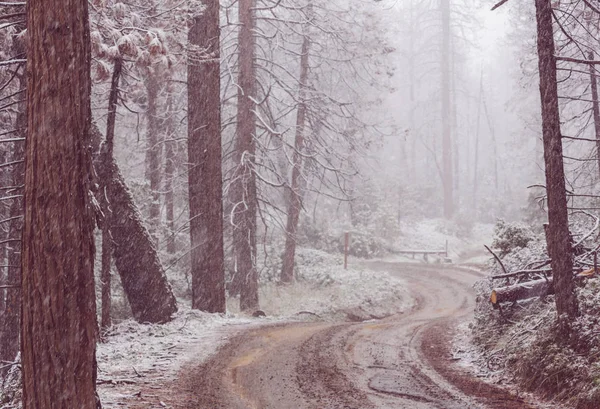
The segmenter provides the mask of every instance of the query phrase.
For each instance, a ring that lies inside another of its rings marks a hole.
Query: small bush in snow
[[[494,238],[492,247],[500,251],[500,257],[504,256],[508,254],[512,251],[519,248],[525,248],[534,238],[533,232],[527,227],[523,225],[514,223],[509,223],[501,219],[497,221],[494,233]]]

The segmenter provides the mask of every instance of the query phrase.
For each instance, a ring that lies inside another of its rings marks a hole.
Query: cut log
[[[514,302],[520,300],[543,296],[549,295],[554,293],[552,282],[552,277],[548,277],[548,279],[540,279],[498,288],[491,291],[490,300],[495,307],[504,302]]]
[[[112,211],[110,230],[112,241],[113,255],[118,272],[135,320],[141,323],[162,323],[170,321],[177,310],[177,304],[160,261],[153,241],[143,222],[132,196],[115,162],[111,161],[113,168],[108,200]],[[95,164],[98,177],[102,180],[107,173],[103,164],[102,153]]]
[[[545,279],[541,279],[533,280],[504,287],[500,287],[492,290],[490,297],[490,301],[496,308],[500,303],[509,302],[513,302],[526,299],[554,294],[553,281],[552,275]],[[573,279],[577,281],[598,276],[594,268],[575,273]]]

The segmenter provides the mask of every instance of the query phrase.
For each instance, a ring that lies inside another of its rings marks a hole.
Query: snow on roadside
[[[283,286],[268,282],[262,285],[260,291],[261,307],[268,316],[264,318],[253,318],[240,314],[237,309],[238,299],[231,299],[228,303],[228,314],[209,314],[189,309],[186,301],[180,301],[180,310],[172,322],[162,325],[144,325],[129,321],[115,325],[107,335],[104,343],[98,345],[98,389],[104,408],[128,407],[126,401],[140,393],[142,389],[154,388],[160,389],[176,378],[180,369],[187,363],[200,364],[212,355],[231,338],[243,331],[269,324],[317,318],[327,320],[360,320],[381,317],[409,309],[412,303],[402,281],[383,272],[373,272],[355,265],[344,271],[342,256],[334,256],[317,250],[299,249],[297,259],[298,264],[297,281],[293,284]],[[163,407],[158,397],[146,396],[144,401],[154,403],[156,408]]]
[[[141,386],[150,384],[154,387],[159,387],[174,379],[183,364],[192,360],[201,362],[213,354],[235,334],[259,324],[248,318],[227,316],[223,314],[210,314],[192,310],[180,304],[180,310],[173,321],[162,325],[139,324],[131,320],[115,325],[105,337],[105,342],[98,344],[97,352],[98,370],[98,390],[104,408],[125,407],[123,400],[132,397],[141,390]]]
[[[385,316],[407,310],[413,305],[403,280],[387,273],[370,271],[355,260],[351,261],[346,271],[343,266],[343,256],[329,254],[319,250],[300,248],[297,252],[296,282],[292,285],[282,285],[272,282],[263,283],[260,290],[261,307],[267,316],[276,316],[292,318],[297,317],[298,313],[309,312],[328,320],[372,318]],[[236,300],[230,300],[228,311],[238,311]]]

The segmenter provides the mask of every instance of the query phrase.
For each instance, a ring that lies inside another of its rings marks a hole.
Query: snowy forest
[[[537,408],[600,408],[600,279],[597,272],[600,241],[600,3],[594,0],[475,1],[471,0],[0,0],[0,409],[197,408]]]

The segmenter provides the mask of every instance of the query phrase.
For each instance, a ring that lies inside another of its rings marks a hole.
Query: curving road
[[[267,409],[317,409],[419,408],[460,409],[485,407],[502,408],[522,408],[531,406],[513,398],[507,393],[473,379],[440,375],[439,368],[447,363],[442,358],[432,360],[427,348],[441,356],[439,344],[447,341],[448,336],[443,336],[457,323],[470,316],[475,298],[471,285],[480,277],[475,271],[449,266],[418,265],[376,262],[368,266],[375,270],[384,270],[405,279],[416,302],[411,311],[377,321],[354,323],[299,323],[267,327],[247,332],[236,338],[207,363],[190,374],[186,382],[195,391],[194,403],[188,403],[188,408]]]

